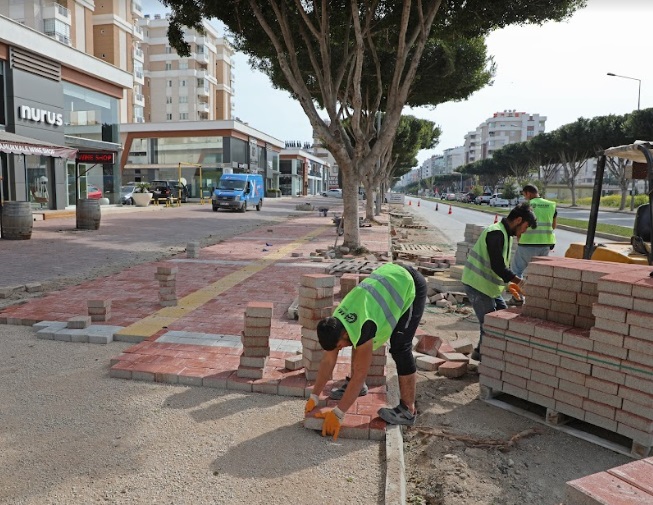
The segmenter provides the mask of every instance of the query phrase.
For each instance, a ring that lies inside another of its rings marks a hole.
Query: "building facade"
[[[184,37],[190,47],[191,53],[189,57],[180,57],[169,44],[167,34],[169,23],[168,16],[157,15],[152,16],[147,15],[139,22],[144,34],[144,40],[142,44],[145,99],[144,121],[156,123],[181,121],[218,120],[231,120],[234,116],[234,97],[235,77],[233,57],[234,52],[229,42],[216,31],[207,21],[203,22],[204,33],[185,28]]]
[[[325,161],[326,157],[317,155],[310,143],[286,142],[280,156],[280,168],[279,187],[282,196],[298,196],[319,195],[325,190],[338,187],[338,173],[330,170],[331,166]]]
[[[238,121],[203,121],[166,123],[135,123],[119,125],[123,149],[121,163],[123,170],[122,177],[124,182],[144,182],[156,180],[184,178],[189,189],[189,196],[195,198],[208,197],[226,168],[234,173],[261,173],[265,180],[266,196],[272,196],[280,186],[280,153],[284,146],[283,142]]]
[[[120,177],[118,161],[119,145],[120,104],[127,91],[133,87],[132,75],[73,47],[81,43],[76,30],[66,31],[61,24],[54,24],[59,37],[29,27],[21,22],[0,16],[0,167],[2,178],[0,197],[4,200],[29,201],[39,208],[60,209],[76,204],[77,197],[85,198],[93,185],[111,200],[116,200]],[[77,13],[79,1],[73,10],[85,20],[87,12]],[[50,18],[41,18],[46,27]],[[55,8],[55,18],[61,15]],[[67,40],[61,34],[70,34]],[[85,38],[90,33],[84,30]]]

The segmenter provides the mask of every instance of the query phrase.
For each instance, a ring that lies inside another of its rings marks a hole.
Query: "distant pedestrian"
[[[337,439],[341,423],[347,411],[359,396],[367,394],[365,382],[372,361],[373,351],[390,341],[390,351],[397,368],[401,403],[396,408],[381,408],[377,413],[388,424],[411,425],[415,423],[416,368],[415,359],[412,353],[412,342],[425,308],[427,289],[425,278],[413,268],[389,263],[378,268],[344,297],[338,306],[333,317],[328,317],[318,322],[317,331],[320,344],[325,351],[312,392],[305,408],[306,414],[314,409],[318,403],[320,394],[331,377],[337,360],[339,349],[352,346],[351,374],[342,387],[331,391],[331,397],[338,400],[338,405],[333,409],[316,415],[324,420],[322,436],[332,435]]]
[[[534,214],[537,219],[537,229],[527,230],[519,239],[517,250],[511,264],[511,268],[516,276],[523,277],[526,269],[532,258],[536,256],[548,256],[550,251],[554,248],[556,241],[554,231],[557,225],[557,216],[556,203],[540,197],[537,186],[528,184],[523,187],[522,193],[526,200],[530,205]]]
[[[479,343],[471,355],[472,359],[481,360],[481,345],[484,332],[483,326],[485,314],[507,308],[506,302],[501,296],[506,284],[512,282],[520,286],[522,279],[509,269],[513,237],[520,238],[529,227],[535,229],[537,225],[537,220],[528,203],[524,202],[512,209],[508,216],[499,222],[484,229],[469,255],[463,271],[462,282],[480,325],[480,334]]]

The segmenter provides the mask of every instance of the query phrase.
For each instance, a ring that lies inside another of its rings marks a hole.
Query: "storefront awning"
[[[0,152],[28,155],[38,155],[65,158],[74,159],[77,153],[77,149],[56,145],[7,132],[0,131]]]

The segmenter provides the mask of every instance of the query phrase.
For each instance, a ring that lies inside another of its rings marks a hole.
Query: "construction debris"
[[[543,432],[538,428],[533,428],[525,430],[514,435],[510,439],[506,440],[473,437],[468,435],[458,435],[450,432],[444,429],[426,427],[424,426],[417,426],[412,428],[408,428],[408,430],[417,432],[424,435],[444,438],[448,440],[461,442],[470,447],[483,448],[492,448],[497,449],[503,452],[507,452],[517,444],[520,440],[541,434]]]

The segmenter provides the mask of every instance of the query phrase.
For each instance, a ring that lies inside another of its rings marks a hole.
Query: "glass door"
[[[54,191],[52,176],[52,158],[43,156],[38,156],[30,155],[25,157],[26,176],[28,191],[29,191],[28,198],[34,208],[51,209],[55,208],[53,199]]]

